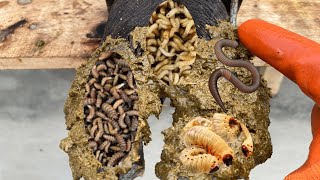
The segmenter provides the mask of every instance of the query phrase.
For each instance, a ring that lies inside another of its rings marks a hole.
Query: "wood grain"
[[[95,39],[89,38],[85,35],[94,31],[96,26],[102,21],[106,20],[107,16],[107,11],[106,2],[103,0],[89,1],[91,0],[61,0],[57,1],[47,0],[33,0],[31,4],[22,6],[17,4],[16,0],[8,1],[0,1],[0,29],[4,29],[22,19],[29,21],[22,27],[16,29],[13,34],[9,35],[4,41],[0,42],[0,69],[20,69],[22,64],[27,63],[24,69],[45,68],[64,68],[77,67],[80,61],[84,61],[100,43]],[[29,28],[33,26],[36,29]],[[47,67],[44,64],[49,63]],[[21,58],[24,63],[20,62]],[[75,59],[74,66],[72,64]],[[35,59],[35,62],[30,61]]]

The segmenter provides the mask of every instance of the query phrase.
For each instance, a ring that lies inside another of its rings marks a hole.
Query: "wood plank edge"
[[[70,69],[79,67],[80,65],[86,61],[84,58],[78,57],[21,57],[5,58],[1,58],[0,56],[0,70],[12,70],[43,69]]]

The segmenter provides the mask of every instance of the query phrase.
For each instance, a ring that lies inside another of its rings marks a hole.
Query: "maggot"
[[[111,167],[115,165],[116,163],[116,161],[118,161],[123,157],[126,155],[122,152],[118,152],[114,154],[109,161],[107,165],[109,167]]]
[[[118,113],[113,108],[110,104],[106,103],[105,102],[102,106],[102,110],[106,113],[107,113],[107,116],[113,119],[116,119],[118,117]]]

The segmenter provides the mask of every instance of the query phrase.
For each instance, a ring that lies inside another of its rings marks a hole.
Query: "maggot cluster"
[[[208,118],[197,117],[193,119],[186,124],[184,128],[183,140],[186,147],[180,154],[180,160],[187,169],[197,173],[213,173],[219,169],[219,165],[223,163],[229,166],[231,165],[235,155],[232,148],[227,144],[235,141],[242,132],[246,138],[242,144],[241,149],[245,157],[250,157],[253,152],[253,143],[252,138],[246,126],[240,121],[231,116],[224,114],[219,113],[215,113],[212,118]]]
[[[147,43],[148,59],[153,68],[156,77],[167,84],[174,85],[182,83],[186,75],[190,74],[192,66],[196,59],[196,45],[197,37],[195,25],[192,16],[186,7],[171,0],[169,0],[162,3],[156,11],[152,15],[150,19],[150,25],[147,34]]]
[[[128,62],[119,55],[111,52],[106,52],[101,54],[99,59],[90,71],[89,77],[85,86],[84,111],[84,116],[85,126],[90,137],[89,141],[89,145],[92,149],[95,157],[102,165],[111,167],[116,165],[123,160],[130,151],[139,122],[138,97],[134,80],[133,74],[129,67]]]

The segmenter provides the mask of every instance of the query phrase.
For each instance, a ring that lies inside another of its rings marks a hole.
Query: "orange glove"
[[[269,64],[279,71],[298,85],[305,94],[315,101],[315,105],[312,111],[311,120],[313,139],[310,146],[308,159],[306,161],[301,167],[288,175],[285,179],[288,180],[293,180],[320,179],[320,77],[320,44],[317,43],[311,40],[282,28],[261,20],[253,19],[245,22],[239,26],[238,31],[239,38],[241,43],[255,55]]]

